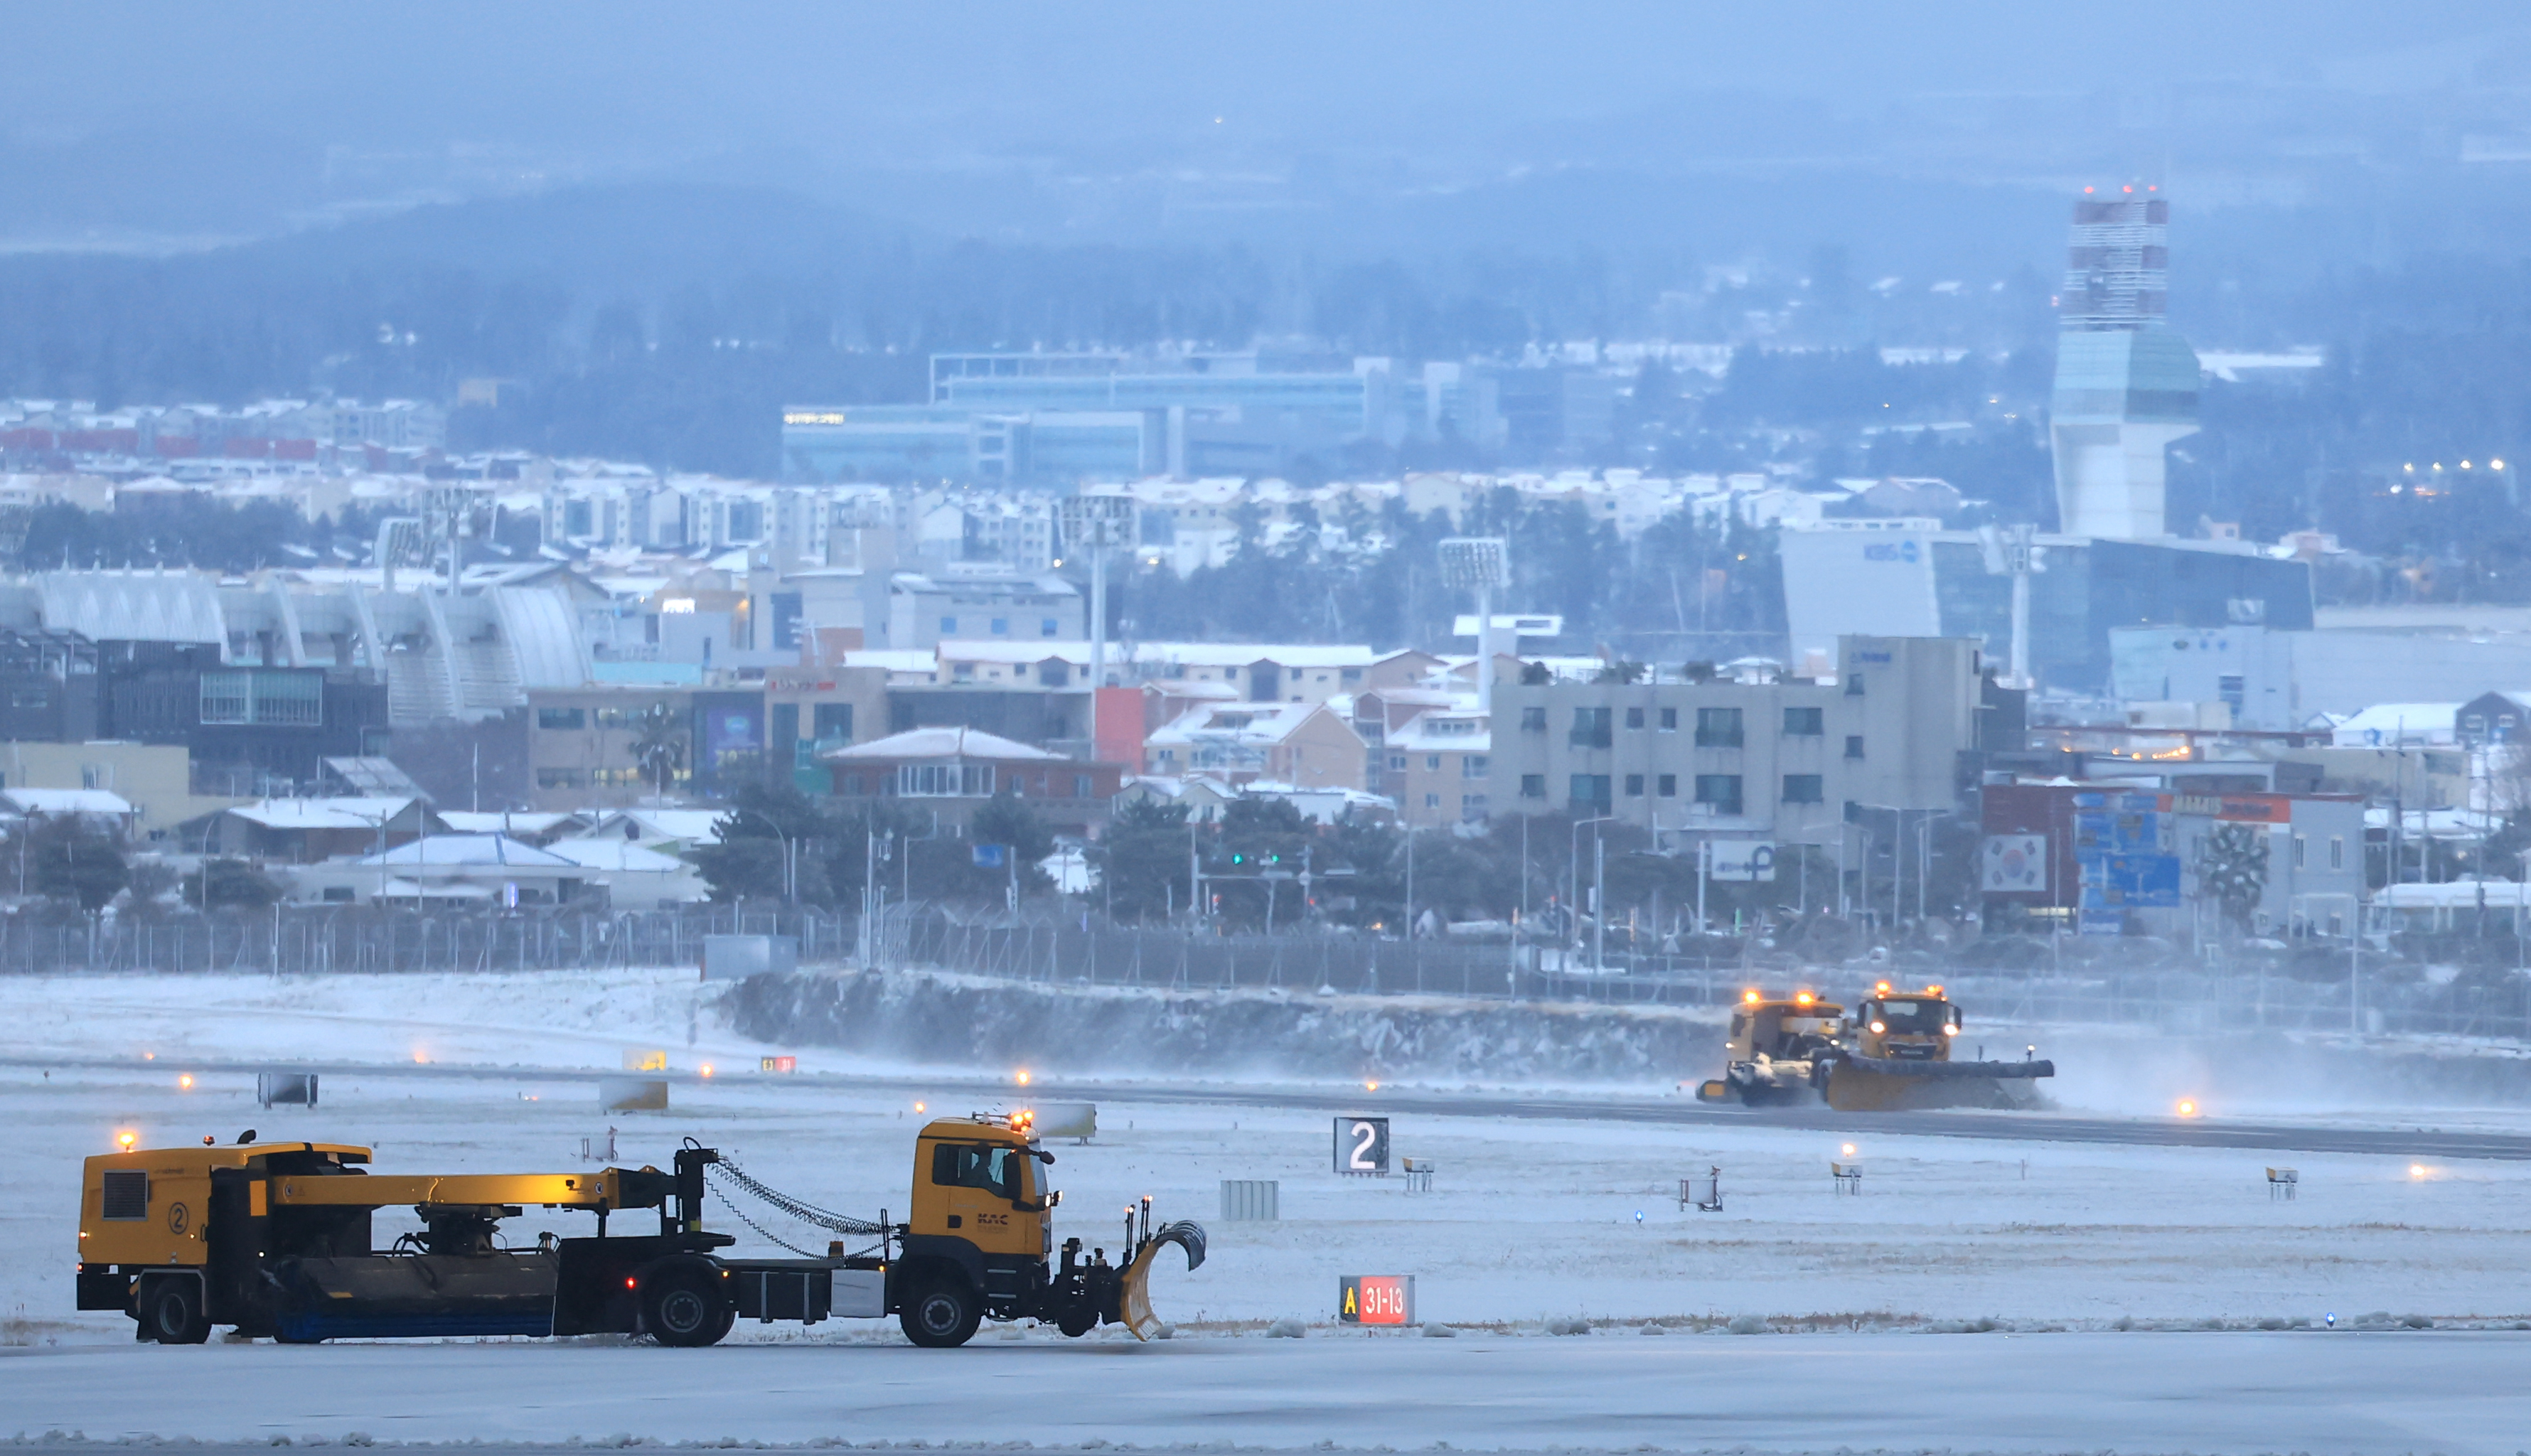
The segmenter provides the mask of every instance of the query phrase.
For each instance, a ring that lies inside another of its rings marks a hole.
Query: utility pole
[[[1836,854],[1836,890],[1837,912],[1841,920],[1850,918],[1851,907],[1846,886],[1846,855],[1848,839],[1847,825],[1840,821],[1837,827]]]
[[[857,959],[863,971],[872,969],[872,962],[875,943],[874,923],[876,918],[878,892],[876,876],[878,854],[878,836],[866,821],[865,885],[863,891],[858,938]]]
[[[1414,904],[1415,876],[1415,827],[1410,821],[1406,827],[1406,866],[1405,898],[1406,937],[1411,942],[1416,933],[1416,921]]]
[[[1616,815],[1602,815],[1574,821],[1569,837],[1568,860],[1568,916],[1578,916],[1580,905],[1578,877],[1578,836],[1581,828],[1611,821]],[[1576,933],[1566,936],[1567,945],[1578,940],[1578,922],[1571,927]]]
[[[1089,731],[1095,756],[1097,734],[1097,693],[1103,688],[1107,640],[1106,590],[1109,548],[1128,543],[1136,509],[1130,497],[1118,495],[1076,495],[1061,502],[1060,511],[1064,551],[1087,554],[1091,580],[1091,641]]]
[[[1874,836],[1869,826],[1857,826],[1862,839],[1861,853],[1857,869],[1857,897],[1860,909],[1867,916],[1874,913],[1872,894],[1870,887],[1871,861],[1874,844]]]
[[[1594,940],[1594,973],[1604,973],[1604,930],[1607,917],[1604,875],[1604,837],[1595,833]]]
[[[1700,937],[1708,933],[1708,889],[1711,876],[1712,839],[1707,838],[1699,840],[1698,870],[1697,929]]]

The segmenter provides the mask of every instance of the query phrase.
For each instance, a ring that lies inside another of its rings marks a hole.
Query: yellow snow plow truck
[[[1960,1010],[1946,1000],[1940,984],[1902,993],[1884,980],[1850,1012],[1806,990],[1784,999],[1770,999],[1754,988],[1745,992],[1730,1021],[1723,1076],[1700,1084],[1699,1100],[1765,1107],[1819,1100],[1841,1112],[1952,1107],[2019,1108],[2037,1105],[2036,1079],[2053,1077],[2053,1062],[2034,1058],[2018,1061],[1954,1061],[1951,1051],[1963,1026]]]
[[[1205,1230],[1189,1220],[1152,1229],[1150,1200],[1128,1206],[1117,1261],[1069,1238],[1056,1261],[1051,1213],[1061,1200],[1042,1171],[1054,1158],[1037,1145],[1030,1113],[934,1120],[918,1135],[909,1220],[848,1218],[775,1191],[690,1139],[666,1173],[651,1167],[544,1174],[388,1175],[366,1172],[367,1148],[302,1142],[257,1144],[250,1131],[234,1145],[130,1150],[86,1158],[79,1234],[78,1309],[125,1312],[141,1341],[202,1343],[216,1324],[296,1344],[349,1338],[641,1333],[672,1347],[713,1345],[743,1316],[766,1322],[894,1315],[914,1344],[942,1348],[966,1343],[983,1318],[1041,1318],[1074,1337],[1111,1320],[1148,1339],[1161,1327],[1149,1307],[1148,1278],[1160,1246],[1177,1244],[1194,1269],[1205,1259]],[[702,1225],[706,1178],[726,1202],[743,1193],[802,1223],[869,1243],[855,1254],[834,1240],[823,1257],[738,1258],[722,1253],[736,1238]],[[595,1234],[508,1245],[498,1228],[531,1206],[593,1213]],[[410,1205],[422,1228],[373,1248],[372,1215]],[[654,1209],[657,1231],[609,1229],[610,1214]]]

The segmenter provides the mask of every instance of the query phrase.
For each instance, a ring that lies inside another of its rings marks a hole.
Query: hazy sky
[[[2192,207],[2302,206],[2362,167],[2383,218],[2417,217],[2418,196],[2464,200],[2485,183],[2531,208],[2531,168],[2444,176],[2475,138],[2531,152],[2531,28],[2518,5],[2360,0],[2124,0],[2111,7],[1939,0],[1910,3],[1460,3],[753,4],[549,3],[109,4],[32,6],[13,15],[11,85],[0,89],[0,248],[189,249],[435,200],[650,179],[773,185],[868,216],[949,234],[1133,241],[1168,233],[1311,248],[1451,247],[1702,234],[1704,247],[1800,246],[1828,236],[1846,196],[1870,206],[1919,184],[1989,190],[2054,196],[2090,181],[2183,180]],[[1936,253],[2049,210],[2018,201],[1908,235]],[[2441,231],[2512,228],[2510,212],[2435,222]],[[2358,238],[2410,236],[2364,223]]]
[[[2361,1],[2125,0],[2114,6],[2007,3],[1537,3],[1018,4],[533,4],[447,0],[432,4],[20,6],[10,30],[15,61],[0,114],[21,139],[168,129],[203,119],[291,140],[362,145],[476,142],[674,151],[795,145],[954,153],[1094,142],[1173,151],[1212,129],[1306,147],[1491,133],[1561,118],[1628,111],[1683,91],[1761,90],[1850,105],[1926,92],[2087,92],[2136,78],[2228,77],[2406,85],[2466,75],[2494,49],[2519,77],[2518,5]]]

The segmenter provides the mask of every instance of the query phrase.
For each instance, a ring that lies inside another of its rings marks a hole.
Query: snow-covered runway
[[[1099,1136],[1086,1147],[1057,1141],[1058,1237],[1108,1242],[1111,1211],[1141,1196],[1211,1225],[1210,1260],[1194,1273],[1162,1264],[1153,1302],[1182,1335],[1162,1344],[990,1331],[963,1352],[915,1351],[881,1322],[741,1328],[708,1352],[604,1342],[135,1346],[126,1316],[72,1309],[79,1161],[126,1131],[146,1143],[307,1138],[371,1145],[384,1172],[578,1169],[613,1140],[622,1163],[658,1162],[686,1135],[722,1148],[767,1183],[826,1206],[868,1214],[907,1205],[909,1137],[926,1117],[1017,1100],[971,1069],[925,1069],[803,1051],[798,1077],[756,1073],[760,1047],[717,1025],[690,971],[576,976],[0,979],[0,1119],[16,1130],[9,1200],[0,1200],[0,1438],[54,1430],[261,1441],[272,1436],[549,1442],[627,1435],[678,1439],[1393,1446],[2068,1451],[2518,1451],[2531,1416],[2517,1376],[2531,1346],[2530,1289],[2524,1162],[2442,1153],[2449,1134],[2520,1135],[2515,1107],[2282,1111],[2378,1139],[2382,1153],[2058,1142],[2037,1118],[2023,1140],[1741,1120],[1687,1123],[1592,1117],[1592,1089],[1382,1089],[1398,1153],[1438,1162],[1434,1192],[1332,1173],[1328,1104],[1350,1089],[1098,1087]],[[1329,1311],[1340,1273],[1415,1274],[1423,1317],[1469,1326],[1454,1340],[1332,1331]],[[632,1050],[664,1050],[678,1077],[668,1113],[601,1113],[589,1079]],[[253,1065],[327,1065],[318,1108],[255,1108]],[[1215,1223],[1220,1179],[1278,1179],[1279,1221]],[[2378,1333],[2272,1328],[2335,1313],[2346,1323],[2413,1316],[2445,1327]],[[1679,1206],[1679,1178],[1719,1166],[1727,1206],[1713,1214]],[[587,1232],[578,1215],[534,1209],[507,1233]],[[1831,1158],[1864,1166],[1863,1196],[1845,1198],[1826,1175]],[[1798,1332],[1737,1336],[1686,1328],[1735,1318]],[[2297,1199],[2271,1197],[2265,1166],[2298,1167]],[[1579,1316],[1597,1321],[1587,1338],[1538,1333]],[[407,1209],[378,1214],[382,1243],[414,1223]],[[1305,1340],[1265,1338],[1273,1320],[1308,1322]],[[2008,1326],[1979,1335],[1929,1332],[1990,1320]],[[793,1240],[826,1235],[773,1220]]]
[[[2520,1448],[2526,1411],[2519,1379],[2531,1333],[2062,1333],[2059,1334],[1583,1337],[1187,1339],[1155,1344],[989,1340],[954,1353],[891,1345],[733,1345],[705,1351],[537,1344],[60,1349],[0,1357],[0,1431],[253,1440],[366,1435],[380,1441],[720,1440],[1187,1445],[1216,1442],[1273,1446],[1660,1449],[2219,1452],[2508,1453]]]

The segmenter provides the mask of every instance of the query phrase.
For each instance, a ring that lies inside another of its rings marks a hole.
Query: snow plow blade
[[[1149,1299],[1149,1277],[1155,1255],[1163,1245],[1176,1244],[1185,1251],[1189,1271],[1200,1267],[1206,1257],[1207,1236],[1202,1226],[1191,1220],[1179,1220],[1163,1225],[1141,1247],[1121,1276],[1120,1317],[1137,1339],[1149,1341],[1164,1326],[1153,1313]]]
[[[2009,1108],[2036,1105],[2037,1093],[2032,1081],[2054,1076],[2053,1063],[2045,1059],[2016,1062],[1958,1062],[1847,1056],[1834,1062],[1823,1092],[1830,1108],[1841,1111],[1900,1110],[1946,1107]]]

